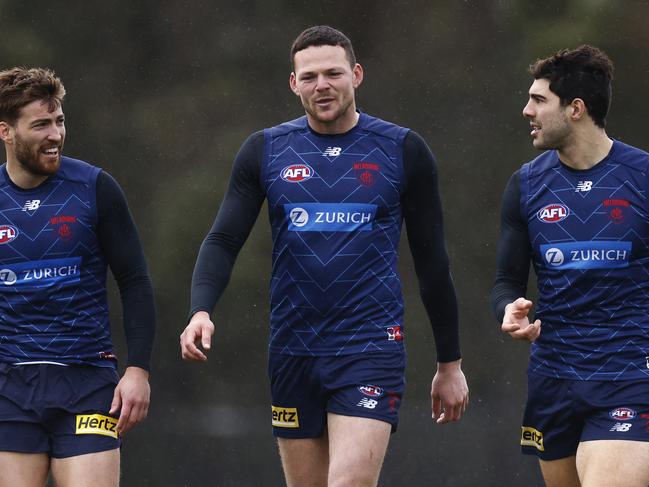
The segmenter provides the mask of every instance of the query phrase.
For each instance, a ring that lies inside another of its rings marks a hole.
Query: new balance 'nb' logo
[[[338,147],[326,147],[328,148],[324,151],[323,156],[339,156],[341,152],[342,148]]]
[[[377,406],[378,402],[378,401],[368,398],[363,398],[357,405],[357,406],[361,406],[366,408],[373,409]]]
[[[592,181],[579,181],[579,182],[576,187],[575,192],[587,192],[591,190],[592,188]]]
[[[22,209],[22,211],[33,211],[39,208],[41,200],[27,200],[25,204]]]

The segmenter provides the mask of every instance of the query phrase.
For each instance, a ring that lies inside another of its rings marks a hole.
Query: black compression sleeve
[[[520,297],[525,297],[527,289],[527,283],[529,272],[531,253],[531,248],[526,223],[521,216],[520,207],[520,181],[519,170],[511,176],[504,193],[501,212],[501,230],[497,253],[496,272],[496,277],[490,298],[492,309],[498,321],[502,322],[505,306]]]
[[[460,358],[459,334],[457,301],[454,286],[449,269],[449,261],[446,248],[443,227],[443,215],[438,186],[437,166],[433,155],[424,140],[417,133],[410,131],[406,137],[404,143],[404,168],[406,179],[406,189],[402,197],[402,208],[407,230],[408,239],[419,283],[421,297],[432,326],[435,339],[438,362],[450,362]]]
[[[116,181],[108,173],[101,171],[97,179],[96,195],[98,216],[98,239],[101,250],[116,280],[120,293],[123,311],[123,321],[128,351],[127,366],[135,366],[149,370],[150,362],[155,331],[155,312],[153,290],[140,240],[124,194]]]
[[[228,284],[234,263],[257,218],[265,197],[261,184],[260,175],[264,141],[263,132],[261,131],[250,136],[244,143],[235,158],[228,188],[223,201],[210,231],[202,243],[194,270],[192,282],[190,317],[198,311],[204,311],[211,313],[217,301]]]

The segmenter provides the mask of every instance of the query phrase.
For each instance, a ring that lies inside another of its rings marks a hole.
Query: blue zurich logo
[[[301,203],[299,204],[285,204],[284,209],[288,224],[288,229],[292,231],[305,232],[342,232],[371,231],[377,208],[377,205],[350,203],[342,204],[320,203]]]
[[[540,246],[540,251],[543,261],[548,267],[558,269],[585,269],[608,268],[624,268],[629,266],[632,248],[632,243],[628,241],[581,241],[575,242],[546,244]]]

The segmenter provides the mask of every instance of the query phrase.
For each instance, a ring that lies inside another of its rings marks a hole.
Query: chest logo
[[[579,181],[575,189],[575,192],[589,192],[592,188],[593,181],[585,180],[583,181]]]
[[[568,217],[570,213],[570,211],[568,207],[562,204],[555,203],[553,204],[547,205],[538,211],[537,215],[538,219],[545,223],[556,223],[561,221]]]
[[[607,199],[603,201],[603,205],[606,209],[608,216],[612,223],[617,224],[623,223],[625,216],[625,210],[630,206],[630,202],[626,200],[622,199]]]
[[[57,232],[59,236],[62,240],[69,240],[72,238],[73,234],[72,230],[73,224],[77,222],[76,216],[55,216],[50,219],[50,224],[55,226],[57,228]]]
[[[8,225],[0,225],[0,244],[5,244],[10,242],[14,240],[18,236],[18,232],[16,228],[12,226]]]
[[[326,148],[322,155],[326,157],[336,157],[340,155],[343,148],[339,147],[333,147],[331,146]]]
[[[309,179],[313,176],[314,172],[310,166],[306,164],[294,164],[284,167],[281,172],[280,177],[285,181],[291,183],[299,183]]]
[[[24,205],[22,209],[22,211],[33,211],[37,210],[40,206],[41,200],[37,199],[33,199],[35,200],[27,200]]]
[[[363,185],[368,187],[374,185],[377,179],[380,169],[379,165],[375,163],[369,162],[355,162],[353,166],[356,176],[359,182]]]

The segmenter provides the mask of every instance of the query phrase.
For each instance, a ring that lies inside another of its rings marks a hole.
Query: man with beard
[[[646,487],[649,483],[649,244],[649,206],[646,199],[649,186],[649,154],[608,137],[604,128],[610,104],[613,65],[604,52],[587,44],[574,50],[564,50],[529,67],[534,78],[523,114],[529,121],[534,148],[547,151],[515,172],[508,184],[503,198],[501,235],[498,250],[496,283],[492,292],[492,305],[504,331],[517,340],[533,342],[528,372],[528,398],[523,420],[521,442],[523,453],[539,456],[543,476],[548,487]],[[530,259],[536,271],[539,295],[535,319],[528,319],[533,303],[525,298]]]
[[[123,193],[111,175],[82,161],[61,156],[66,133],[62,103],[66,92],[60,80],[50,70],[15,68],[0,72],[0,136],[5,146],[7,160],[0,172],[0,487],[43,487],[50,470],[57,486],[87,485],[113,487],[119,485],[120,437],[147,416],[149,401],[148,371],[155,324],[153,293],[139,239]],[[106,266],[110,266],[121,292],[128,351],[125,374],[119,379],[111,343],[106,291]]]
[[[271,420],[288,485],[376,485],[391,431],[395,431],[404,384],[405,359],[402,299],[397,267],[397,251],[402,222],[404,218],[422,295],[435,335],[438,365],[432,384],[432,414],[439,424],[458,420],[467,405],[468,389],[460,365],[457,305],[445,247],[435,159],[423,139],[414,132],[356,111],[355,92],[364,78],[348,37],[329,26],[314,26],[301,33],[292,45],[290,87],[301,101],[307,116],[250,135],[235,159],[229,188],[212,228],[200,250],[192,282],[191,320],[180,337],[183,359],[204,361],[215,329],[209,315],[227,284],[235,258],[251,230],[263,202],[267,198],[274,243],[271,288],[271,319],[269,369],[272,398]]]

